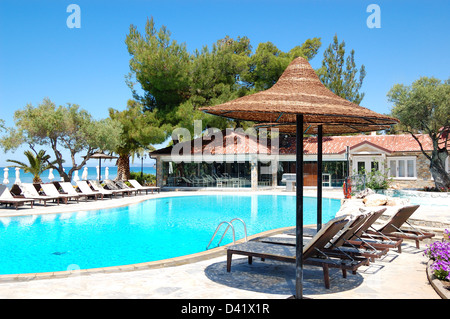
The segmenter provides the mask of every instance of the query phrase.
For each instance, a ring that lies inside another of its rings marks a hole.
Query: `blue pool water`
[[[238,217],[246,221],[248,236],[271,229],[295,225],[295,196],[287,195],[204,195],[200,196],[187,196],[152,199],[130,206],[104,210],[69,213],[0,218],[0,274],[11,274],[62,271],[76,267],[81,269],[114,266],[153,261],[195,253],[204,251],[219,223]],[[304,224],[316,224],[316,198],[304,198]],[[323,223],[334,217],[340,206],[340,200],[323,199]],[[236,239],[244,238],[244,233],[242,223],[235,222]],[[221,245],[232,242],[232,232],[228,231]],[[216,247],[222,233],[220,232],[210,247]]]

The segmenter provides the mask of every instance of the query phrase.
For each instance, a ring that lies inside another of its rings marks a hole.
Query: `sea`
[[[16,174],[15,167],[9,167],[8,172],[7,183],[5,183],[5,167],[0,167],[0,183],[5,185],[11,188],[16,180]],[[50,179],[49,176],[50,171],[48,170],[41,175],[42,182],[45,183],[53,181],[60,181],[61,178],[57,170],[53,170],[54,179]],[[102,165],[102,170],[101,175],[103,180],[105,177],[105,172],[107,167],[108,167],[108,173],[109,179],[114,179],[117,175],[117,166],[104,167]],[[33,179],[33,175],[29,173],[25,173],[21,168],[19,176],[21,183],[31,183]],[[97,179],[97,171],[96,167],[88,167],[88,179]],[[151,166],[147,167],[143,166],[142,171],[145,174],[151,174],[156,175],[156,168]],[[141,173],[141,167],[130,167],[130,171],[135,172]],[[82,176],[84,168],[78,171],[78,176],[80,180]],[[67,173],[70,169],[70,167],[66,167],[65,170]],[[73,179],[75,176],[75,172],[72,177]],[[76,182],[72,180],[73,184]]]

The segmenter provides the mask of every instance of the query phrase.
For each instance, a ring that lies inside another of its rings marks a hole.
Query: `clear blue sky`
[[[38,0],[0,0],[0,116],[8,126],[13,126],[13,112],[29,103],[36,105],[47,97],[57,104],[74,103],[89,111],[96,119],[108,117],[108,108],[124,109],[131,95],[123,77],[129,72],[129,55],[124,41],[130,25],[134,23],[142,33],[147,17],[153,16],[158,29],[163,24],[171,31],[173,40],[186,43],[188,50],[192,51],[205,45],[211,46],[214,42],[228,35],[233,38],[247,35],[254,49],[262,42],[272,41],[281,51],[286,51],[312,37],[321,37],[323,47],[311,62],[314,69],[320,66],[325,48],[329,45],[334,35],[345,41],[347,50],[354,49],[358,66],[364,63],[367,73],[362,90],[366,95],[361,105],[381,113],[390,113],[390,107],[385,95],[395,83],[409,84],[421,76],[433,76],[446,80],[450,75],[450,0],[417,1],[313,0],[303,1],[227,0],[190,1],[156,0],[152,1],[136,0]],[[379,5],[381,12],[381,28],[369,29],[365,21],[371,13],[366,12],[368,5],[373,3]],[[69,29],[65,23],[70,14],[66,10],[71,3],[81,6],[81,28]],[[0,150],[0,166],[5,165],[7,158],[22,158],[24,147],[13,153],[4,154]]]

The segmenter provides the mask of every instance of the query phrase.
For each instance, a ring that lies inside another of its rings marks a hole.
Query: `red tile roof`
[[[177,146],[184,150],[183,146],[190,150],[190,154],[173,154],[176,155],[193,155],[197,154],[226,155],[249,154],[270,154],[270,139],[267,140],[267,147],[263,142],[259,143],[255,137],[244,134],[240,132],[233,131],[227,137],[222,131],[222,140],[215,140],[215,137],[220,138],[220,134],[210,138],[201,138],[181,143]],[[381,149],[388,153],[397,152],[420,152],[420,147],[416,140],[409,134],[401,135],[364,135],[342,136],[327,136],[323,138],[323,154],[343,154],[346,150],[347,145],[352,149],[365,144],[373,146]],[[291,137],[283,138],[281,133],[279,144],[279,154],[295,154],[295,137]],[[317,137],[308,137],[304,139],[304,146],[305,154],[317,154]],[[424,150],[429,151],[433,149],[431,140],[427,135],[421,134],[417,135],[423,146]],[[167,155],[171,154],[174,145],[155,151],[150,155]]]
[[[222,131],[215,134],[214,133],[202,138],[198,138],[193,140],[180,143],[178,145],[174,155],[205,155],[209,154],[214,155],[226,155],[249,154],[270,154],[270,147],[265,146],[263,142],[259,143],[256,137],[245,134],[238,131],[233,131],[229,134],[225,136],[225,132]],[[151,155],[155,155],[162,154],[167,155],[171,154],[172,150],[175,146],[168,147],[151,152]],[[190,154],[184,154],[183,152],[185,148],[190,150]],[[270,139],[266,143],[270,145]],[[220,140],[215,140],[217,139],[221,137],[223,138]],[[176,153],[180,150],[180,154]]]
[[[400,135],[364,135],[342,136],[327,136],[323,138],[323,154],[343,154],[346,150],[346,146],[350,146],[350,149],[366,144],[379,148],[389,153],[394,152],[421,152],[420,147],[416,140],[409,134],[404,134]],[[317,137],[309,137],[304,139],[304,146],[305,154],[317,154]],[[280,154],[295,154],[295,137],[292,137],[288,147],[282,147],[280,141]],[[431,140],[428,135],[421,134],[417,137],[422,143],[424,150],[431,150],[433,149]]]

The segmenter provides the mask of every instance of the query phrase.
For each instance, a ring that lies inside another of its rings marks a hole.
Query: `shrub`
[[[439,188],[435,187],[425,187],[421,190],[428,192],[446,192],[446,191],[443,187]]]
[[[373,168],[370,172],[363,169],[358,172],[355,171],[352,177],[353,183],[356,190],[362,190],[368,188],[376,190],[384,189],[382,190],[388,189],[393,179],[388,176],[388,170],[385,168],[383,173],[381,170]]]

